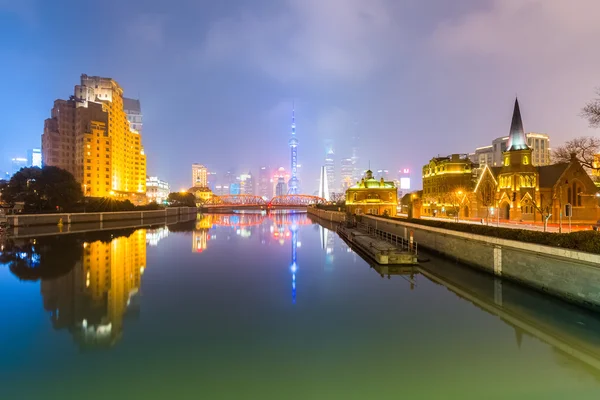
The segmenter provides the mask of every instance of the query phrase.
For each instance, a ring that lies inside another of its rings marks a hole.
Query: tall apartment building
[[[481,169],[485,165],[493,166],[494,153],[493,148],[493,144],[488,146],[480,147],[476,149],[475,153],[469,154],[469,157],[472,162],[479,165]]]
[[[529,132],[531,133],[526,133],[527,145],[533,150],[532,155],[532,166],[543,166],[551,164],[551,157],[550,140],[548,135],[539,133]],[[508,142],[509,136],[496,138],[492,143],[493,163],[489,166],[503,166],[503,153],[507,151]]]
[[[74,96],[67,100],[56,100],[50,118],[46,120],[42,137],[42,155],[45,165],[53,165],[67,170],[72,173],[81,184],[86,196],[101,197],[111,196],[124,199],[129,199],[136,203],[145,203],[146,181],[146,159],[139,132],[131,128],[123,104],[123,90],[116,81],[110,78],[94,77],[82,74],[80,85],[75,86]]]
[[[130,124],[130,128],[135,131],[141,134],[143,125],[141,108],[140,99],[134,99],[123,97],[123,106],[128,120]]]
[[[192,187],[208,187],[208,173],[207,169],[204,165],[195,163],[192,166]]]
[[[341,187],[343,193],[356,182],[353,182],[353,164],[351,158],[346,158],[341,160],[340,165],[340,171]]]
[[[271,179],[271,172],[269,167],[263,166],[259,168],[258,183],[258,195],[262,197],[270,200],[273,196],[273,187]]]
[[[327,175],[327,179],[329,187],[329,191],[330,197],[333,193],[338,191],[336,184],[335,175],[335,168],[334,151],[330,148],[327,153],[325,160],[325,166]]]

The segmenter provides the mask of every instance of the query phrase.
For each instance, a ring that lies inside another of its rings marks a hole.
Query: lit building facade
[[[250,171],[248,174],[241,174],[239,177],[240,194],[254,195],[254,179]]]
[[[157,177],[148,177],[146,183],[146,195],[148,199],[148,202],[155,202],[161,204],[166,201],[170,192],[170,187],[168,182],[161,180]]]
[[[480,168],[486,165],[493,166],[494,159],[494,155],[493,144],[488,146],[480,147],[476,149],[475,153],[469,154],[469,157],[474,164],[478,164]]]
[[[328,182],[327,166],[322,166],[321,169],[319,182],[319,186],[318,197],[320,197],[326,200],[326,201],[330,201],[331,200],[329,187]]]
[[[332,198],[334,193],[338,190],[336,186],[335,171],[335,155],[334,151],[331,147],[327,152],[324,165],[326,170],[327,180],[329,191],[329,197]]]
[[[343,192],[344,192],[355,183],[353,180],[353,163],[351,158],[345,158],[340,161],[340,172],[341,188]]]
[[[208,170],[204,165],[195,163],[192,166],[192,187],[208,187]]]
[[[109,122],[106,126],[107,133],[110,141],[107,153],[105,157],[110,160],[112,195],[119,198],[128,199],[136,203],[143,203],[146,198],[146,157],[139,132],[131,129],[123,103],[123,89],[114,79],[95,76],[90,76],[82,74],[80,85],[75,86],[76,108],[88,108],[91,103],[100,104],[108,115]],[[90,166],[97,169],[101,165],[98,159],[95,164],[90,158],[85,158],[84,164],[86,168]],[[101,138],[100,132],[95,132],[96,143],[91,143],[102,150],[102,143],[98,143]],[[92,184],[103,185],[101,174],[97,174],[96,180],[91,179]]]
[[[36,167],[41,168],[42,166],[42,156],[41,149],[37,148],[39,149],[29,149],[27,153],[27,165],[30,167]]]
[[[423,167],[422,171],[423,183],[423,191],[421,205],[421,214],[427,216],[449,216],[458,211],[456,205],[458,197],[463,195],[472,190],[475,184],[474,177],[476,163],[475,165],[467,155],[453,154],[446,157],[438,157],[431,159],[429,163]]]
[[[143,118],[141,108],[140,99],[134,99],[123,97],[123,105],[126,116],[132,130],[136,131],[140,134],[142,134],[143,122]]]
[[[550,165],[551,161],[550,137],[546,134],[530,132],[525,134],[527,144],[532,150],[532,165],[539,166]],[[508,148],[509,136],[496,138],[492,143],[492,163],[487,162],[486,164],[490,166],[503,166],[503,156]],[[482,166],[481,160],[478,158],[476,162]],[[485,147],[480,149],[485,149]]]
[[[213,192],[207,187],[193,187],[188,190],[188,193],[190,193],[194,194],[196,201],[196,205],[199,207],[211,200],[214,196]],[[225,193],[228,194],[230,193]]]
[[[503,220],[522,221],[542,221],[542,213],[551,214],[550,222],[556,223],[560,221],[560,215],[566,222],[566,205],[571,206],[572,214],[571,221],[577,223],[595,223],[600,217],[600,210],[596,196],[598,189],[592,180],[574,156],[569,162],[550,165],[534,165],[535,151],[530,144],[537,146],[541,151],[542,147],[537,141],[546,139],[524,133],[519,103],[516,99],[508,142],[502,160],[502,166],[484,169],[470,198],[470,206],[480,218],[489,217],[491,210],[497,212],[496,217]],[[543,148],[547,150],[547,143]]]
[[[288,188],[287,184],[290,180],[290,173],[286,171],[282,166],[274,174],[272,179],[273,187],[273,191],[275,194],[275,196],[280,196],[284,195],[288,193]]]
[[[598,182],[600,179],[600,154],[596,154],[594,157],[593,168],[594,168],[592,171],[592,175],[595,179]]]
[[[16,157],[11,159],[11,167],[13,176],[16,172],[17,172],[22,168],[24,168],[28,166],[28,160],[25,158],[20,157]]]
[[[71,172],[80,183],[86,196],[100,197],[111,196],[130,200],[138,205],[146,201],[146,158],[139,132],[131,128],[123,104],[123,90],[116,81],[109,78],[93,77],[83,74],[79,85],[75,86],[74,95],[68,100],[56,100],[49,119],[45,121],[42,139],[42,158],[45,165],[56,166]]]
[[[346,192],[346,209],[352,214],[366,214],[395,216],[397,212],[398,201],[397,198],[397,190],[393,182],[387,182],[381,177],[380,181],[373,177],[372,171],[367,170],[364,176],[359,183],[349,188]]]
[[[258,191],[257,195],[258,195],[264,199],[271,199],[273,196],[273,184],[271,178],[271,173],[270,168],[266,166],[262,166],[259,170],[258,181]]]

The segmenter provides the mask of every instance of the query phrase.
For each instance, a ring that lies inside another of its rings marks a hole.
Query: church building
[[[469,206],[472,215],[481,218],[497,218],[514,221],[542,221],[544,215],[551,215],[549,222],[558,223],[562,212],[563,222],[571,213],[572,223],[595,223],[600,217],[597,194],[598,189],[588,174],[573,154],[570,162],[535,167],[532,163],[532,149],[528,146],[523,126],[518,100],[515,100],[514,110],[510,129],[508,146],[503,155],[503,165],[499,167],[490,167],[486,165],[482,168],[474,189],[461,212],[463,216],[469,213]]]

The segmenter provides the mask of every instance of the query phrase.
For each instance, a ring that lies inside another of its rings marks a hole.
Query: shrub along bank
[[[504,239],[563,248],[597,254],[600,254],[600,232],[590,231],[582,231],[570,233],[554,233],[519,229],[505,228],[485,225],[481,225],[429,220],[378,216],[378,217],[405,222],[437,228],[444,229],[485,236],[489,236]]]

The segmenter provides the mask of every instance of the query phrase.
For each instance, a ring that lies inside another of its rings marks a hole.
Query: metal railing
[[[401,236],[377,229],[365,223],[357,223],[357,227],[361,230],[366,231],[370,235],[376,238],[387,242],[395,246],[403,251],[410,252],[414,252],[415,255],[418,255],[418,245],[416,241],[411,241]]]

